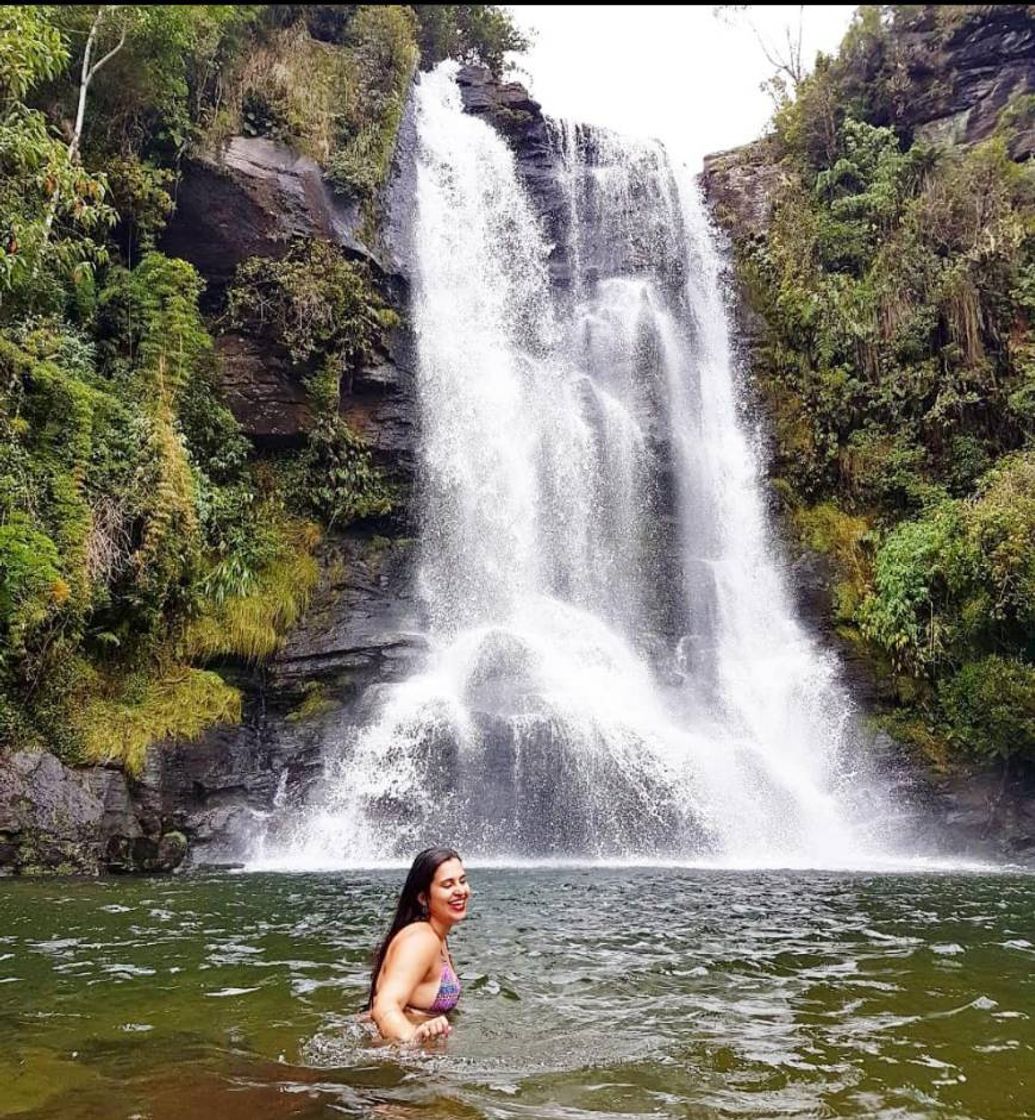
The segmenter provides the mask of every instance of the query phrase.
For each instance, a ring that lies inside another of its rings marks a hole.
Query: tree
[[[89,175],[79,164],[77,150],[54,135],[43,114],[27,105],[25,100],[40,83],[57,78],[67,65],[69,54],[65,41],[52,19],[52,8],[0,8],[0,278],[0,305],[5,309],[23,300],[37,307],[54,293],[45,280],[46,269],[68,276],[97,260],[104,252],[88,235],[112,221],[115,213],[104,202],[105,182],[102,176]]]
[[[715,5],[712,14],[732,26],[741,21],[751,30],[767,61],[774,69],[782,89],[789,82],[792,90],[796,90],[805,76],[802,54],[802,46],[804,22],[804,5],[799,5],[796,27],[786,23],[783,29],[783,42],[773,41],[762,34],[748,13],[750,5]]]
[[[418,18],[422,66],[429,67],[450,56],[465,62],[475,62],[486,66],[497,76],[502,72],[505,53],[513,51],[524,51],[529,45],[528,39],[514,24],[511,16],[505,9],[494,5],[458,5],[418,4],[412,6]]]
[[[95,75],[126,45],[127,23],[125,16],[120,22],[118,42],[99,58],[97,54],[98,39],[105,24],[114,22],[121,6],[111,5],[98,8],[91,23],[81,66],[75,121],[67,152],[67,160],[70,167],[74,167],[80,163],[79,153],[85,116],[88,92]],[[33,278],[35,278],[45,253],[53,225],[62,201],[62,185],[59,181],[53,190],[43,223],[39,250],[33,268]]]

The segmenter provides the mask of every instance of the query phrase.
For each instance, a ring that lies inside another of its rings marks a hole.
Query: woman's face
[[[450,925],[459,921],[466,917],[468,901],[471,893],[464,867],[460,859],[451,859],[440,864],[436,870],[429,891],[428,904],[429,916]]]

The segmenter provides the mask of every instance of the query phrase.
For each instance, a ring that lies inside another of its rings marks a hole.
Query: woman
[[[466,916],[470,890],[463,865],[457,852],[446,848],[429,848],[417,855],[405,881],[389,931],[375,953],[368,1006],[372,1018],[385,1040],[419,1042],[450,1034],[451,1028],[445,1013],[454,1009],[460,994],[460,983],[453,968],[446,942],[452,927]]]

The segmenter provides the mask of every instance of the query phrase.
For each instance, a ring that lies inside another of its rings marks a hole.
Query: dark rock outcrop
[[[398,328],[388,338],[388,348],[355,373],[343,388],[339,411],[352,429],[362,438],[371,452],[374,463],[383,469],[399,484],[409,487],[416,473],[417,405],[412,354],[412,341],[407,330]]]
[[[252,256],[282,257],[296,237],[317,237],[339,245],[346,253],[370,261],[374,257],[357,236],[361,218],[356,204],[346,203],[332,192],[316,162],[280,143],[264,138],[233,136],[218,154],[197,156],[184,164],[176,194],[176,210],[163,235],[162,248],[167,254],[191,261],[208,282],[210,299],[226,286],[238,264]]]
[[[161,818],[139,811],[123,771],[102,766],[82,768],[67,767],[51,754],[22,751],[0,757],[0,871],[30,874],[46,871],[69,874],[95,874],[104,869],[128,871],[172,871],[181,863],[187,852],[186,838],[163,832]]]
[[[972,144],[984,139],[996,129],[1002,109],[1035,90],[1035,19],[1028,5],[998,4],[961,14],[955,26],[941,27],[935,5],[924,8],[912,29],[901,32],[891,46],[892,60],[905,75],[906,90],[895,107],[894,124],[918,137],[933,141]],[[1035,116],[1028,112],[1027,121],[1016,128],[1009,144],[1014,159],[1026,159],[1035,152]]]
[[[551,124],[542,113],[541,107],[518,82],[500,83],[488,71],[480,66],[464,66],[456,76],[465,109],[471,115],[485,120],[503,136],[515,153],[518,173],[531,195],[544,224],[547,236],[555,247],[549,259],[552,281],[562,288],[570,283],[570,271],[563,247],[567,240],[568,205],[559,183],[557,150],[551,131]]]
[[[302,380],[311,370],[292,362],[287,350],[269,339],[233,332],[222,335],[216,341],[224,400],[245,433],[260,450],[302,447],[316,419]],[[408,341],[404,330],[396,330],[385,351],[375,355],[369,364],[352,374],[343,384],[339,411],[354,432],[362,438],[371,451],[375,464],[388,472],[394,480],[408,486],[415,472],[416,406],[412,372],[408,363]]]
[[[753,238],[764,235],[771,217],[773,202],[787,179],[787,174],[779,165],[772,140],[764,139],[730,150],[705,156],[701,182],[719,228],[737,231],[738,238]]]
[[[306,392],[285,350],[264,340],[239,333],[227,333],[216,340],[224,399],[243,431],[258,446],[268,448],[301,446],[314,421]]]
[[[1035,772],[1019,770],[1012,775],[989,769],[985,771],[937,775],[931,779],[930,805],[947,841],[964,841],[967,849],[989,858],[1030,861],[1035,857]]]
[[[355,204],[346,202],[330,189],[317,163],[278,142],[235,135],[218,155],[199,156],[185,163],[177,191],[177,209],[163,236],[162,250],[191,262],[206,280],[205,305],[211,312],[221,307],[224,292],[238,264],[251,257],[282,258],[296,238],[319,238],[335,245],[347,256],[367,262],[376,284],[389,301],[401,306],[407,292],[404,279],[387,270],[381,258],[359,241],[360,212]],[[309,369],[293,362],[285,348],[274,340],[236,331],[219,335],[217,343],[225,400],[244,431],[261,450],[301,446],[315,419],[302,382]],[[377,463],[405,485],[414,471],[415,409],[405,330],[395,331],[388,348],[343,386],[341,412],[352,428],[368,441]]]
[[[297,701],[304,697],[306,688],[316,685],[332,691],[338,705],[355,700],[371,682],[394,680],[411,673],[425,651],[412,585],[413,541],[352,532],[331,543],[322,553],[323,583],[302,623],[288,638],[268,669],[268,687],[279,695]]]

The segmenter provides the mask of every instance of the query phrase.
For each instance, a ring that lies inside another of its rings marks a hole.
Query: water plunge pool
[[[454,933],[452,950],[466,987],[451,1039],[440,1048],[407,1054],[372,1045],[351,1017],[365,999],[367,953],[388,916],[401,871],[348,871],[320,874],[192,874],[152,880],[8,881],[0,886],[0,1117],[68,1120],[323,1117],[593,1117],[930,1117],[1013,1118],[1035,1115],[1035,876],[1007,873],[866,873],[587,867],[473,869],[473,916]]]

